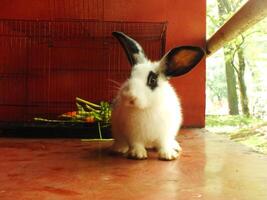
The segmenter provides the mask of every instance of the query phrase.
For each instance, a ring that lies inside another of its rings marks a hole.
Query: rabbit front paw
[[[147,159],[147,152],[145,148],[143,148],[145,147],[141,145],[137,145],[135,146],[134,146],[131,148],[130,149],[128,152],[128,158],[133,159],[139,159],[137,160]]]
[[[117,141],[116,140],[111,148],[111,150],[113,153],[126,154],[128,152],[129,148],[129,146],[125,143],[119,142]]]
[[[179,155],[179,154],[176,149],[172,148],[163,148],[165,149],[160,149],[159,152],[159,159],[162,160],[167,160],[167,161],[171,160],[175,160]]]
[[[182,151],[182,149],[179,144],[176,140],[174,140],[172,146],[174,150],[178,152]]]

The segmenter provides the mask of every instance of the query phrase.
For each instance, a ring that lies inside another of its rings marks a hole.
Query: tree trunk
[[[227,89],[227,94],[229,113],[231,115],[237,115],[239,114],[238,103],[238,99],[236,85],[236,78],[235,74],[234,69],[231,62],[231,50],[229,47],[225,46],[224,49],[225,71],[226,73]]]
[[[245,68],[246,66],[244,56],[244,51],[242,47],[239,47],[237,52],[239,64],[238,76],[238,80],[240,93],[240,97],[242,109],[242,113],[247,116],[250,116],[249,105],[248,97],[247,94],[247,90],[244,78],[245,72]]]
[[[231,58],[232,52],[231,48],[228,48],[231,46],[224,46],[224,51],[225,69],[226,73],[227,89],[227,94],[229,113],[231,115],[237,115],[239,114],[238,103],[238,99],[236,85],[236,78],[233,66],[232,67]],[[221,17],[220,24],[221,26],[224,22],[224,20],[222,16],[223,16],[226,14],[231,12],[231,7],[228,1],[229,0],[217,0],[218,4],[218,12]]]

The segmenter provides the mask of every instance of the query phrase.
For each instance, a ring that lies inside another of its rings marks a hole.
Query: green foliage
[[[106,123],[106,124],[110,123],[111,115],[111,106],[108,102],[102,101],[101,101],[99,105],[85,100],[78,97],[76,97],[76,104],[77,110],[64,113],[59,116],[58,115],[58,119],[49,119],[41,118],[37,117],[33,119],[36,121],[47,122],[78,122],[76,123],[82,122],[93,123],[97,122]]]
[[[223,53],[219,51],[207,60],[207,101],[208,113],[218,113],[218,110],[224,110],[217,107],[222,103],[227,102],[227,92],[226,76],[224,68],[226,62],[231,63],[239,80],[237,87],[240,91],[239,101],[243,99],[240,87],[240,77],[244,79],[247,96],[249,99],[249,109],[253,117],[249,117],[242,115],[210,115],[206,116],[206,129],[214,133],[224,134],[233,140],[241,143],[249,147],[258,152],[267,153],[267,83],[266,79],[267,75],[267,18],[266,18],[233,40],[228,46]],[[207,38],[211,37],[219,28],[222,24],[230,18],[247,0],[207,0]],[[241,54],[243,59],[240,60]]]
[[[236,116],[226,115],[222,116],[216,115],[210,115],[206,117],[206,128],[208,131],[226,136],[230,139],[243,144],[258,152],[267,154],[267,121],[257,118],[242,116]]]
[[[220,25],[217,9],[217,1],[211,0],[207,0],[207,38],[211,37],[218,29]]]
[[[263,121],[263,120],[256,118],[252,117],[248,117],[241,115],[207,115],[206,118],[206,126],[209,127],[215,127],[232,126],[241,127],[245,126],[254,125],[258,123],[262,123]]]
[[[248,123],[253,126],[250,126],[244,127],[235,132],[231,133],[230,136],[231,139],[241,139],[249,136],[253,136],[259,134],[264,135],[261,130],[262,130],[261,127],[265,127],[267,126],[267,122],[258,121],[254,123]]]
[[[225,69],[225,62],[229,61],[234,68],[237,76],[243,69],[244,73],[238,75],[244,77],[245,83],[245,87],[247,88],[248,104],[251,115],[259,117],[267,117],[267,83],[266,79],[267,75],[267,18],[266,18],[260,22],[253,27],[252,27],[234,40],[229,44],[229,48],[226,52],[226,57],[221,51],[215,54],[207,60],[207,99],[209,103],[208,108],[209,114],[212,114],[212,110],[217,114],[218,112],[218,104],[224,104],[227,100],[227,89]],[[247,0],[207,0],[207,38],[214,34],[224,22],[228,20]],[[238,54],[238,48],[242,48],[244,55],[244,59],[245,68],[240,68],[240,64]],[[219,3],[224,3],[221,11],[219,16]],[[229,109],[226,104],[225,108],[219,110],[223,110],[224,115]],[[236,89],[240,90],[239,84]],[[241,100],[242,96],[239,96],[239,101]],[[211,107],[213,103],[215,106]]]
[[[222,99],[227,97],[227,93],[225,89],[225,81],[226,83],[225,76],[225,70],[223,65],[217,64],[219,65],[209,65],[209,70],[207,70],[207,82],[206,84],[209,90],[213,92],[208,95],[210,95],[209,98],[210,98],[214,101],[215,100],[221,101]],[[210,63],[210,61],[207,62]]]
[[[262,153],[267,154],[267,132],[266,134],[267,128],[267,122],[262,122],[253,125],[242,128],[241,129],[229,134],[229,137],[230,139],[245,145],[249,147],[258,152]]]
[[[208,38],[219,29],[220,26],[224,24],[227,20],[231,18],[231,17],[241,6],[245,4],[248,0],[207,0],[207,36]],[[223,14],[218,14],[219,12],[219,4],[222,9]]]

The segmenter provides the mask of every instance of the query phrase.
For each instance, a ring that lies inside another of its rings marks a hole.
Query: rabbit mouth
[[[125,98],[124,101],[124,105],[128,107],[138,107],[137,99],[135,98]]]
[[[146,107],[146,105],[138,100],[137,98],[131,97],[130,98],[128,97],[129,98],[124,98],[123,101],[124,106],[130,108],[145,109]]]

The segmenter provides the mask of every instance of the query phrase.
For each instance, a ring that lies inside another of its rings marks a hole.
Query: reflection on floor
[[[149,152],[149,159],[140,161],[131,160],[118,156],[113,156],[107,151],[112,142],[82,142],[77,139],[22,139],[0,138],[0,199],[8,200],[18,199],[23,200],[45,200],[72,199],[70,200],[89,199],[142,199],[149,200],[162,199],[189,200],[193,199],[218,200],[234,199],[239,200],[256,200],[267,199],[267,156],[255,153],[240,145],[199,129],[184,129],[178,138],[181,144],[183,151],[179,159],[175,161],[158,161],[156,152]]]

